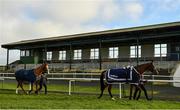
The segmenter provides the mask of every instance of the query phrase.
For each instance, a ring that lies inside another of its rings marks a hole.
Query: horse
[[[123,77],[126,79],[124,80],[118,80],[118,82],[124,82],[128,83],[132,86],[134,86],[138,89],[136,91],[140,90],[141,89],[143,90],[146,96],[147,100],[149,100],[148,95],[147,97],[147,92],[144,86],[140,83],[142,78],[142,74],[143,75],[145,71],[149,71],[153,73],[155,72],[158,73],[158,72],[155,68],[153,64],[153,60],[152,62],[143,64],[133,67],[131,67],[131,69],[124,68],[120,70],[121,73],[121,71],[126,74]],[[111,92],[112,87],[112,83],[115,83],[112,81],[108,81],[107,76],[108,78],[108,75],[111,70],[116,71],[116,68],[115,70],[111,69],[107,70],[106,70],[101,73],[100,78],[100,88],[101,92],[98,98],[101,98],[106,87],[108,87],[108,91],[110,96],[113,101],[114,99]],[[126,71],[128,70],[130,74],[132,72],[131,76],[135,78],[132,78],[132,81],[131,81],[126,77],[130,77],[130,76]],[[131,96],[132,98],[132,89],[130,89],[130,95],[129,100]],[[104,78],[106,79],[104,82]],[[120,72],[119,74],[121,74]]]
[[[47,94],[47,79],[46,74],[42,74],[39,80],[37,80],[35,84],[36,84],[36,91],[35,92],[37,95],[39,91],[41,91],[43,85],[45,90],[44,91],[45,94]],[[39,84],[39,89],[38,87]]]
[[[18,90],[19,86],[20,86],[24,93],[27,94],[24,89],[23,86],[23,82],[26,81],[30,83],[30,90],[28,91],[29,95],[33,90],[33,84],[36,80],[36,78],[40,77],[43,73],[47,71],[48,75],[49,73],[48,65],[49,64],[45,63],[40,66],[34,69],[28,70],[22,69],[18,70],[15,72],[15,76],[17,83],[16,94],[18,94]]]
[[[130,101],[132,97],[133,87],[135,87],[134,96],[133,94],[133,99],[139,100],[137,99],[139,99],[141,94],[141,90],[143,90],[147,100],[152,100],[148,97],[147,92],[144,86],[144,84],[148,81],[145,80],[144,80],[140,81],[141,82],[137,85],[138,84],[130,84],[130,92],[129,99]],[[139,91],[139,93],[137,97],[136,96]]]

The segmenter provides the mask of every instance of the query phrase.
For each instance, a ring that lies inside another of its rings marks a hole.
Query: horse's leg
[[[35,93],[38,94],[38,81],[35,82],[36,88],[36,89]]]
[[[21,88],[26,95],[27,93],[25,91],[23,87],[23,82],[21,80],[20,83],[19,83]]]
[[[115,97],[114,99],[111,92],[112,84],[109,84],[108,89],[109,95],[110,95],[112,100],[115,100]]]
[[[99,97],[97,98],[101,98],[105,89],[108,85],[109,84],[105,84],[102,88],[101,86],[101,93]]]
[[[18,82],[16,90],[16,94],[18,94],[18,89],[20,85],[20,83],[21,82],[17,81]]]
[[[141,95],[141,89],[137,90],[139,91],[138,97],[136,99],[137,101],[140,97]]]
[[[129,99],[130,101],[132,97],[133,87],[135,85],[131,84],[130,84],[130,94]]]
[[[29,91],[29,95],[33,90],[33,82],[29,83],[31,84],[31,90]]]
[[[139,86],[137,85],[135,85],[135,90],[134,94],[133,99],[136,99],[136,97],[138,90],[140,90]]]
[[[101,98],[103,94],[104,90],[108,85],[108,84],[104,82],[104,78],[106,71],[103,71],[100,76],[100,83],[101,93],[99,97],[97,98]]]
[[[148,95],[146,90],[144,86],[144,84],[141,84],[140,86],[142,90],[143,90],[147,100],[151,100],[152,99],[148,98]]]

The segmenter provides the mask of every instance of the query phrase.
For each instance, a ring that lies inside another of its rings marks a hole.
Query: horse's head
[[[139,65],[134,68],[138,71],[138,73],[142,75],[145,71],[149,71],[155,74],[159,74],[159,73],[153,64],[153,60],[152,62],[144,64]]]
[[[148,63],[147,70],[148,71],[149,71],[155,74],[159,74],[159,73],[153,64],[153,60],[151,63]]]
[[[47,63],[44,63],[42,66],[43,72],[47,72],[48,75],[49,73],[49,67]]]

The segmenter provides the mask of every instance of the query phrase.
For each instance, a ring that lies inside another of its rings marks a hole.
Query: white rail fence
[[[69,86],[68,94],[71,95],[72,89],[72,82],[80,81],[78,82],[85,81],[98,81],[100,80],[99,77],[100,74],[98,73],[52,73],[48,74],[48,79],[51,80],[56,80],[63,81],[61,80],[69,81],[69,85],[68,88]],[[179,83],[180,85],[180,77],[169,76],[161,75],[143,75],[144,79],[148,81],[146,82],[152,82],[152,83],[156,82],[171,83]],[[0,80],[2,81],[2,85],[3,87],[4,80],[9,80],[7,79],[14,80],[15,80],[14,73],[0,73]],[[119,98],[122,98],[122,84],[125,84],[123,83],[112,83],[114,84],[118,84],[119,86]],[[166,78],[167,79],[162,79],[162,78]],[[147,76],[148,78],[148,79],[146,78]],[[176,80],[173,79],[175,78]]]

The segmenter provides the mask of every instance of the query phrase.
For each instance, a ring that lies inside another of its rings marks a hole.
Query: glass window
[[[80,49],[76,50],[74,50],[74,60],[77,60],[82,59],[82,50]]]
[[[166,57],[167,55],[167,44],[155,44],[154,47],[154,57]]]
[[[64,49],[63,51],[59,51],[59,60],[66,60],[66,51]]]
[[[30,56],[30,51],[28,50],[26,50],[25,56]]]
[[[109,58],[118,58],[118,47],[110,47],[109,50]]]
[[[25,56],[25,50],[21,50],[20,55],[21,56]]]
[[[52,60],[52,52],[47,52],[47,60]]]
[[[137,56],[137,46],[130,46],[130,58],[136,58]],[[141,46],[138,46],[138,53],[139,53],[138,57],[141,57]]]
[[[99,57],[99,49],[97,48],[93,48],[95,49],[91,49],[90,52],[90,59],[98,59]]]

